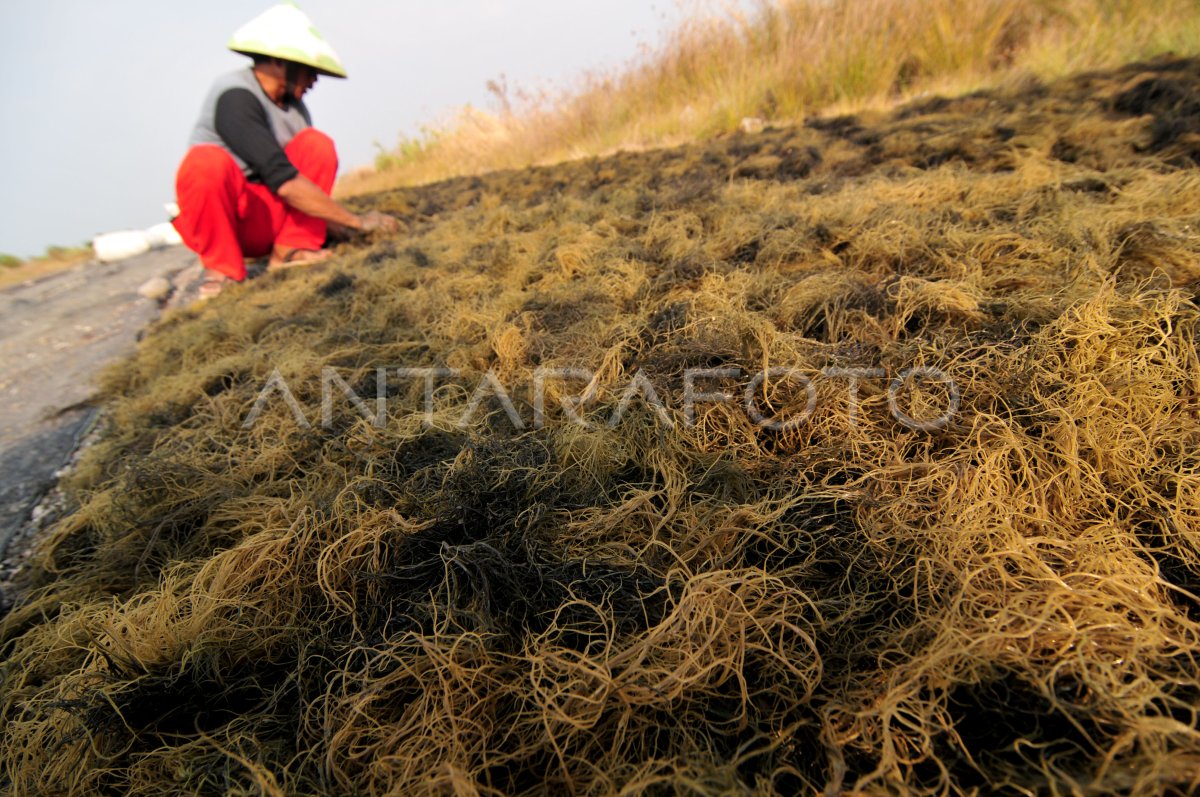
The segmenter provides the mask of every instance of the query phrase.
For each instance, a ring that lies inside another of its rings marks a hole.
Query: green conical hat
[[[271,8],[244,25],[234,33],[228,45],[229,49],[245,55],[260,55],[282,59],[310,66],[323,74],[343,78],[348,76],[336,53],[315,28],[309,18],[294,3],[285,3]]]

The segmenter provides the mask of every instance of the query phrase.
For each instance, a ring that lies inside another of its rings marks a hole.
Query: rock
[[[172,292],[173,288],[172,283],[167,279],[163,277],[154,277],[145,282],[138,288],[137,293],[144,298],[154,301],[162,301]]]

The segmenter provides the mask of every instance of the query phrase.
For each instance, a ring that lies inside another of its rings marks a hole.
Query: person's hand
[[[361,224],[361,231],[367,233],[379,232],[388,233],[393,233],[399,231],[400,227],[400,221],[393,216],[377,211],[371,211],[359,216]]]

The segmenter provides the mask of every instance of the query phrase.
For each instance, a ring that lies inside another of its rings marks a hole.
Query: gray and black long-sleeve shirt
[[[288,158],[283,149],[299,132],[311,126],[311,117],[302,100],[289,97],[285,108],[281,109],[266,95],[254,74],[252,66],[223,76],[215,82],[205,101],[200,115],[189,140],[189,147],[201,144],[216,144],[230,153],[249,180],[263,183],[273,192],[298,175],[298,171]]]

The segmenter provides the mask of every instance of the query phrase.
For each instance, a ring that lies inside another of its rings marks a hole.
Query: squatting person
[[[227,47],[254,60],[252,65],[218,78],[206,99],[176,178],[176,194],[180,212],[173,223],[188,247],[198,254],[208,276],[201,288],[201,296],[215,295],[226,280],[242,281],[246,276],[245,259],[270,255],[269,270],[317,262],[329,255],[322,247],[330,230],[346,236],[354,231],[396,231],[398,220],[379,212],[355,215],[330,197],[338,165],[333,140],[312,126],[310,114],[302,99],[322,75],[345,78],[347,73],[337,55],[299,8],[289,3],[273,7],[235,32]]]

